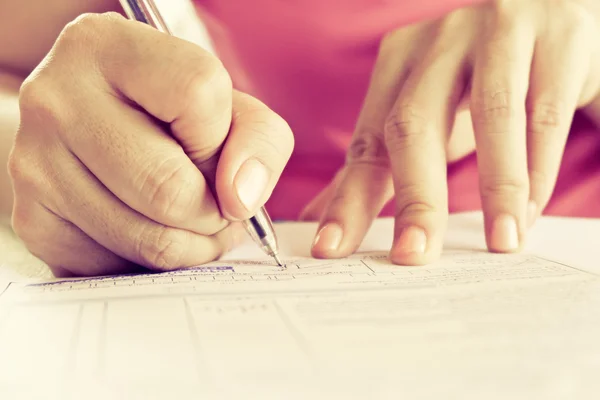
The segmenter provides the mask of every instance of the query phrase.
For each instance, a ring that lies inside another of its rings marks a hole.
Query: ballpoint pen
[[[250,236],[260,247],[265,253],[275,259],[279,266],[283,266],[278,254],[278,244],[271,220],[264,207],[259,209],[256,215],[245,221],[243,223]],[[153,0],[119,0],[128,18],[150,25],[159,31],[165,33],[173,35],[162,17]]]

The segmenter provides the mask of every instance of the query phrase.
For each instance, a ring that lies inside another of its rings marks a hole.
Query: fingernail
[[[270,176],[269,172],[265,165],[256,159],[248,159],[241,167],[234,180],[234,185],[236,189],[237,195],[240,201],[248,211],[254,211],[259,207],[259,203],[266,191]]]
[[[491,246],[493,250],[503,252],[515,250],[519,248],[519,238],[516,221],[514,217],[508,214],[504,214],[497,217],[493,225],[491,235]]]
[[[535,202],[531,200],[528,202],[527,209],[527,215],[528,227],[532,227],[536,219],[537,215],[537,206]]]
[[[394,253],[409,254],[425,254],[427,243],[427,235],[423,229],[415,226],[410,226],[403,229],[394,248]]]
[[[315,238],[314,242],[313,247],[317,247],[323,250],[328,250],[332,251],[337,250],[342,241],[343,235],[343,231],[341,227],[336,223],[329,223],[322,227]]]

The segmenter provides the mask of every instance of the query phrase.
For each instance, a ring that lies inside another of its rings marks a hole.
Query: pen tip
[[[284,265],[281,261],[278,255],[276,254],[274,255],[273,256],[273,257],[277,263],[279,265],[277,266],[283,267]]]

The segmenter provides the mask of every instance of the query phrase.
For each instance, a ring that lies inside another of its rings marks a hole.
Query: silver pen
[[[247,220],[243,223],[249,234],[265,253],[275,259],[279,266],[283,266],[278,253],[278,244],[271,219],[263,206],[256,215]],[[119,0],[128,18],[150,25],[159,31],[165,33],[172,35],[172,33],[165,22],[157,8],[153,0]]]

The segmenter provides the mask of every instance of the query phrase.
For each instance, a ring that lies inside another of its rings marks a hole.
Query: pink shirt
[[[216,50],[230,73],[237,88],[257,97],[286,119],[294,131],[296,139],[295,151],[267,206],[273,219],[294,219],[305,205],[327,184],[341,166],[367,86],[382,35],[410,23],[443,15],[452,9],[479,2],[472,0],[196,0],[198,11],[214,41]],[[574,123],[554,195],[545,214],[600,217],[600,133],[579,116]],[[476,158],[472,155],[448,167],[450,212],[480,209]],[[389,215],[393,210],[388,206],[383,215]]]

